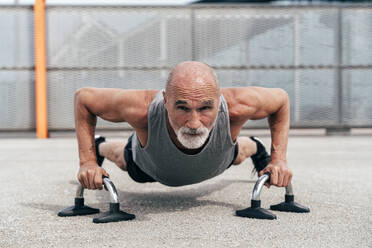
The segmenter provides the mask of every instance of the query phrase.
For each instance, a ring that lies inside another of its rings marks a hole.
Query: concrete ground
[[[252,191],[256,177],[251,175],[252,163],[248,160],[239,166],[231,168],[221,175],[199,184],[175,188],[166,187],[158,183],[146,184],[139,184],[133,181],[113,164],[105,161],[103,165],[109,173],[118,190],[122,210],[135,214],[137,218],[133,221],[104,224],[94,224],[91,219],[96,216],[68,217],[63,218],[57,216],[58,211],[72,204],[77,186],[76,176],[78,168],[77,141],[71,137],[59,137],[46,140],[26,139],[22,138],[0,139],[0,247],[201,247],[372,247],[372,135],[339,136],[329,137],[321,135],[295,135],[290,137],[288,151],[288,164],[294,173],[293,182],[295,200],[311,209],[311,213],[303,214],[276,212],[277,220],[259,220],[235,217],[235,211],[249,206]],[[109,194],[105,191],[85,191],[86,204],[101,209],[101,212],[108,210]],[[284,200],[284,189],[273,187],[263,189],[261,197],[263,207],[268,209],[271,204],[276,204]],[[128,133],[115,133],[107,140],[126,140]],[[267,135],[261,138],[269,146],[270,140]]]

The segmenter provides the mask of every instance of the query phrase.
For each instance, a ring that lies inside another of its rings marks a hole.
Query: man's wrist
[[[91,166],[96,165],[94,166],[98,166],[97,162],[95,161],[97,160],[88,160],[84,161],[80,161],[80,167]]]
[[[286,166],[287,164],[287,160],[285,159],[276,159],[278,158],[274,159],[272,158],[270,162],[272,164],[280,165],[282,166]]]

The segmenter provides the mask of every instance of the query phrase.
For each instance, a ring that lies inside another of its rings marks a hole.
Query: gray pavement
[[[299,214],[276,212],[278,220],[254,220],[234,216],[235,210],[249,207],[251,194],[256,177],[251,175],[252,163],[248,160],[241,165],[231,168],[221,175],[199,184],[174,188],[164,186],[157,183],[147,184],[139,184],[132,181],[125,172],[120,171],[113,163],[105,161],[104,166],[109,173],[118,190],[122,210],[136,214],[136,219],[132,221],[106,224],[92,224],[92,216],[62,218],[57,216],[58,211],[72,204],[77,184],[76,179],[78,164],[77,143],[75,139],[70,137],[62,137],[45,140],[27,139],[0,139],[0,247],[213,247],[372,247],[372,136],[365,135],[341,137],[314,136],[290,136],[287,161],[294,174],[293,183],[296,201],[311,208],[310,214]],[[109,194],[105,191],[86,191],[85,200],[88,205],[99,208],[103,211],[108,210]],[[284,200],[284,189],[272,187],[262,191],[261,198],[264,209]],[[126,140],[128,133],[117,133],[108,140]],[[270,139],[267,135],[261,138],[269,146]]]

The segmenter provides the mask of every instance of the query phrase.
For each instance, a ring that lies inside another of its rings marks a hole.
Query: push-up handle
[[[281,203],[275,205],[271,205],[270,208],[271,210],[287,212],[304,213],[310,212],[310,209],[307,207],[297,203],[294,200],[293,188],[291,182],[286,188],[285,201]]]
[[[103,175],[103,181],[110,195],[110,200],[109,211],[104,213],[101,215],[93,219],[93,223],[103,223],[123,221],[127,220],[131,220],[135,218],[135,215],[124,212],[120,210],[120,204],[118,200],[118,194],[115,186],[111,180],[107,177]],[[94,208],[84,205],[84,188],[80,183],[76,191],[75,201],[75,205],[67,208],[59,212],[57,216],[65,217],[69,216],[86,215],[99,213],[99,209]]]
[[[268,173],[265,173],[257,180],[252,193],[252,200],[259,201],[260,199],[260,197],[261,191],[265,183],[270,181],[270,173],[266,172]]]
[[[118,194],[116,188],[113,183],[108,177],[104,176],[103,177],[103,182],[108,190],[110,194],[110,203],[118,203]]]
[[[103,181],[110,194],[110,198],[109,211],[108,211],[97,217],[93,219],[94,224],[95,223],[104,223],[115,222],[131,220],[135,218],[135,215],[124,212],[120,210],[120,204],[118,201],[118,194],[115,186],[111,180],[107,177],[103,175]]]
[[[261,207],[260,195],[264,184],[270,180],[270,173],[267,172],[262,175],[257,181],[252,192],[251,207],[241,210],[236,211],[237,216],[260,219],[276,219],[276,216],[267,210],[262,208]],[[292,183],[290,183],[286,188],[285,201],[279,204],[275,205],[271,205],[270,208],[272,210],[289,212],[304,213],[310,212],[310,209],[295,202],[294,201],[294,197]]]
[[[264,184],[270,179],[270,175],[269,173],[265,173],[257,180],[252,193],[251,206],[251,207],[245,209],[239,210],[236,211],[236,215],[242,217],[252,218],[259,219],[272,219],[270,220],[276,219],[276,216],[267,210],[262,208],[261,207],[260,194]]]
[[[76,195],[74,201],[74,205],[70,207],[66,208],[62,210],[58,213],[58,216],[62,217],[77,216],[94,214],[99,213],[99,209],[94,208],[84,205],[84,200],[83,193],[84,195],[84,190],[83,185],[79,184],[76,191]]]

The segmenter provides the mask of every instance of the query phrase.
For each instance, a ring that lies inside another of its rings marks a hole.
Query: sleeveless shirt
[[[235,143],[232,141],[230,131],[230,124],[227,104],[221,93],[219,110],[215,124],[211,131],[207,142],[199,153],[193,155],[189,155],[184,153],[178,149],[171,139],[166,125],[167,112],[164,105],[164,101],[162,91],[160,91],[153,100],[148,111],[148,138],[146,146],[142,147],[136,132],[133,136],[132,143],[133,159],[140,169],[157,181],[168,186],[181,186],[198,183],[216,176],[220,174],[231,165],[234,155]]]

